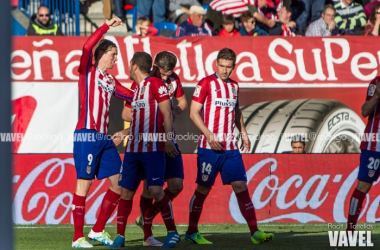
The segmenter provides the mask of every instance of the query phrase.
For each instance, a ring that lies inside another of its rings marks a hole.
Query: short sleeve
[[[178,98],[182,97],[184,95],[184,91],[180,80],[178,77],[176,78],[177,88],[175,92],[175,97]]]
[[[372,98],[378,90],[376,89],[376,85],[380,80],[380,76],[377,77],[371,81],[371,82],[368,87],[367,92],[366,101],[368,101],[372,99]]]
[[[135,82],[133,82],[130,88],[131,91],[134,92],[136,91],[137,87],[137,83]],[[125,101],[125,105],[123,106],[130,108],[131,108],[131,104],[132,100],[131,102],[127,101]]]
[[[205,101],[209,91],[209,82],[204,78],[196,85],[192,98],[192,100],[202,104],[204,104]]]
[[[157,102],[158,103],[160,103],[166,100],[170,100],[168,88],[165,85],[163,81],[157,78],[153,77],[152,78],[150,81],[151,85],[150,90],[152,95]]]

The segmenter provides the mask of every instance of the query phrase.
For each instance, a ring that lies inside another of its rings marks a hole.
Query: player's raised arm
[[[86,42],[83,47],[82,51],[82,55],[80,60],[80,64],[78,68],[78,72],[80,73],[84,73],[88,67],[88,66],[92,64],[92,50],[99,41],[104,34],[108,31],[109,27],[115,27],[123,24],[122,23],[120,19],[121,18],[115,17],[109,20],[108,20],[91,35]]]
[[[128,102],[131,102],[133,98],[134,94],[134,92],[132,90],[125,87],[121,85],[117,79],[113,79],[115,80],[115,89],[114,96],[120,99],[124,100]]]
[[[366,117],[372,113],[380,98],[380,81],[377,81],[376,79],[376,86],[375,90],[373,84],[370,84],[367,93],[367,98],[365,103],[363,104],[362,109],[362,116],[365,117]]]

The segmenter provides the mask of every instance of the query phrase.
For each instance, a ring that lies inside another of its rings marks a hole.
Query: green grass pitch
[[[185,225],[178,225],[177,228],[181,236],[181,240],[174,249],[218,249],[234,250],[237,249],[266,249],[270,250],[287,249],[295,250],[296,249],[304,250],[337,249],[329,246],[328,227],[327,223],[313,224],[297,224],[275,223],[267,223],[265,224],[259,224],[259,228],[265,231],[274,233],[275,237],[272,242],[255,245],[251,244],[248,227],[244,224],[200,224],[199,229],[203,236],[214,243],[213,245],[193,245],[184,240],[184,234],[187,228]],[[73,225],[38,225],[22,226],[14,225],[15,238],[15,249],[20,250],[36,250],[71,249],[71,242],[73,234]],[[147,249],[147,247],[142,247],[143,232],[138,226],[128,223],[126,233],[126,245],[123,249]],[[375,246],[369,249],[380,249],[380,224],[372,224],[372,241]],[[164,225],[154,225],[153,233],[158,240],[163,241],[166,234]],[[106,230],[114,238],[116,235],[116,224],[111,224],[106,226]],[[94,245],[94,249],[110,249],[109,247],[103,246],[99,243],[90,242]],[[87,225],[84,230],[86,236],[92,227]],[[344,249],[354,249],[356,248],[350,247]],[[161,249],[154,247],[152,249]]]

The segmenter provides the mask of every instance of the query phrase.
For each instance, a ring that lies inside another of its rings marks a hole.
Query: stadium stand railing
[[[67,36],[80,36],[80,0],[64,0],[66,1],[58,0],[18,0],[18,9],[30,18],[34,13],[37,13],[38,8],[40,5],[44,5],[48,7],[50,11],[53,23],[58,23],[63,33]]]

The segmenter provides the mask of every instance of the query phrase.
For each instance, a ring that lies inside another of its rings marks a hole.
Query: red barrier
[[[320,155],[316,154],[300,155],[280,155],[256,154],[254,155],[243,155],[243,159],[246,166],[249,190],[256,208],[257,217],[260,222],[345,222],[348,208],[348,201],[355,185],[359,155],[354,154],[338,155]],[[71,212],[72,193],[75,187],[76,178],[72,154],[63,154],[29,155],[19,154],[14,156],[14,193],[13,198],[14,224],[63,224],[72,223]],[[239,211],[237,202],[230,186],[223,186],[219,178],[205,203],[204,211],[201,218],[201,223],[231,223],[236,222],[245,223]],[[185,173],[184,190],[173,202],[176,223],[188,223],[188,205],[195,188],[196,166],[196,155],[184,155]],[[86,214],[86,223],[94,223],[102,199],[109,185],[107,180],[94,181],[87,199]],[[375,186],[365,200],[360,221],[372,222],[377,221],[380,215],[379,207],[380,191],[375,182]],[[134,205],[129,221],[133,222],[139,212],[139,195],[141,191],[141,186],[135,198]],[[157,218],[154,223],[162,223],[161,218]]]
[[[208,38],[194,37],[189,37],[177,39],[168,39],[160,37],[152,37],[142,38],[105,36],[115,42],[119,49],[118,61],[112,73],[122,82],[129,82],[129,62],[136,51],[145,51],[154,55],[160,51],[165,50],[174,52],[179,60],[175,71],[184,83],[195,83],[205,76],[214,73],[217,52],[224,47],[229,47],[237,53],[237,63],[232,78],[241,83],[339,83],[367,83],[378,75],[379,65],[379,46],[380,38],[359,36],[345,37],[299,37],[295,38],[271,37],[212,37]],[[83,45],[88,37],[70,37],[70,39],[57,37],[13,37],[12,66],[12,81],[75,82],[78,78],[77,68]]]

